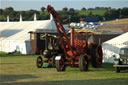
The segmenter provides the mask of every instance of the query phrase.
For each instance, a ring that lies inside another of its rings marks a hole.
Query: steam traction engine
[[[56,57],[52,60],[55,61],[55,66],[58,72],[63,71],[67,70],[66,69],[66,66],[77,67],[79,67],[81,71],[88,71],[88,66],[89,62],[91,62],[93,67],[97,67],[97,68],[102,66],[102,49],[101,45],[97,45],[92,43],[88,44],[88,34],[90,33],[94,33],[94,32],[86,30],[82,30],[76,31],[75,29],[71,28],[70,31],[70,43],[68,38],[67,36],[64,28],[57,13],[54,9],[54,8],[49,5],[48,5],[47,9],[49,13],[51,13],[53,17],[54,21],[56,25],[57,30],[59,35],[59,39],[60,43],[56,46],[62,46],[57,50],[55,49],[56,54],[52,56]]]

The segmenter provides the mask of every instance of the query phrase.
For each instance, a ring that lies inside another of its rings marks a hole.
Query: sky
[[[47,5],[52,5],[56,10],[60,10],[65,7],[69,8],[80,9],[84,7],[87,8],[103,7],[107,7],[118,8],[128,7],[128,0],[0,0],[0,8],[4,9],[8,7],[13,7],[15,11],[16,10],[18,11],[25,10],[29,10],[31,9],[38,10],[42,9],[40,8],[43,7],[47,8]]]

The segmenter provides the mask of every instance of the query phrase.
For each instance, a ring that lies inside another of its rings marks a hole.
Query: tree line
[[[86,9],[85,7],[81,8],[83,9],[77,10],[73,8],[69,8],[66,7],[62,8],[62,10],[58,10],[57,12],[58,12],[61,18],[62,22],[66,24],[72,22],[79,22],[80,20],[80,18],[84,18],[89,17],[99,16],[100,21],[104,21],[116,19],[123,18],[128,18],[128,7],[120,8],[117,9],[109,7],[100,7],[90,8]],[[6,21],[7,19],[8,14],[10,18],[10,21],[19,21],[20,13],[23,17],[23,20],[26,21],[32,21],[35,13],[36,13],[38,21],[39,20],[45,20],[50,18],[49,14],[46,9],[47,8],[43,7],[39,10],[32,10],[34,9],[23,11],[16,11],[11,7],[7,7],[9,8],[1,9],[0,10],[0,21]]]

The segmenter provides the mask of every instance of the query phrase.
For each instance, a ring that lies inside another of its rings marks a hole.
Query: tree
[[[6,21],[6,16],[5,18],[2,14],[0,17],[0,21]]]
[[[108,10],[111,10],[111,7],[108,7]]]
[[[75,11],[74,8],[70,8],[69,11],[70,12],[74,12]]]
[[[6,11],[13,11],[15,10],[11,7],[9,7],[4,10]]]
[[[84,7],[80,10],[85,11],[86,11],[86,8]]]
[[[104,15],[104,16],[106,20],[111,20],[116,19],[120,17],[120,11],[115,9],[110,9],[112,10],[107,10]]]
[[[11,7],[7,7],[9,8],[4,9],[3,15],[6,16],[10,14],[10,13],[14,11],[15,10]]]
[[[3,13],[3,9],[0,9],[0,15],[4,14]]]
[[[123,18],[127,18],[128,16],[128,7],[124,7],[120,12],[120,14],[121,14]]]
[[[45,7],[41,7],[41,11],[43,12],[47,9]]]
[[[88,10],[94,10],[94,8],[88,8]]]
[[[95,7],[96,10],[100,10],[102,8],[100,7]]]
[[[93,14],[91,10],[88,15],[89,16],[93,16]]]
[[[68,11],[68,8],[66,7],[62,9],[65,13],[66,12]]]

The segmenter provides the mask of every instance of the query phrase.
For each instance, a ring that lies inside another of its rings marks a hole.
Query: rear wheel
[[[41,68],[43,64],[43,60],[41,56],[38,56],[37,59],[36,63],[37,67],[37,68]]]
[[[103,67],[102,66],[103,55],[102,50],[102,46],[100,45],[99,44],[96,50],[97,59],[96,57],[97,67],[99,68]]]
[[[66,67],[64,63],[64,59],[61,55],[61,59],[59,60],[55,60],[56,64],[56,69],[58,72],[65,71]]]
[[[92,44],[89,45],[91,57],[91,63],[94,68],[95,68],[99,67],[97,65],[96,57],[97,58],[96,52],[97,44],[90,43]]]
[[[80,71],[88,71],[88,59],[86,55],[84,56],[85,55],[81,55],[79,58],[79,65]]]
[[[92,56],[92,65],[94,68],[98,68],[102,67],[102,62],[103,58],[102,47],[101,45],[94,45],[92,44],[91,52]]]
[[[92,66],[95,68],[99,67],[97,65],[96,57],[97,59],[96,51],[93,50],[92,53]]]

